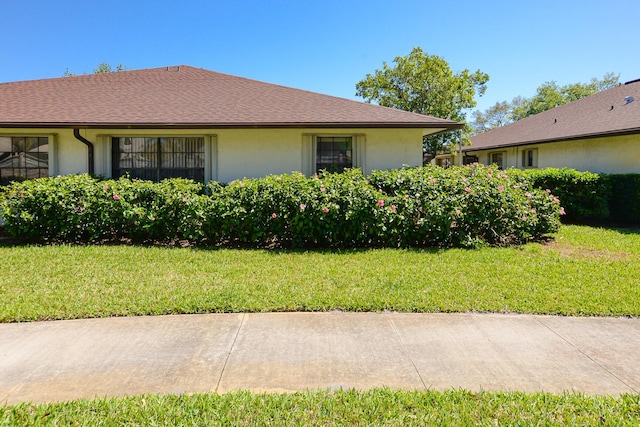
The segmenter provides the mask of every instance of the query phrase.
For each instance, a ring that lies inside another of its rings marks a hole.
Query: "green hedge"
[[[557,198],[551,192],[533,188],[528,179],[479,165],[457,168],[424,167],[374,172],[367,178],[357,169],[338,174],[327,173],[308,178],[298,173],[235,181],[226,186],[212,181],[206,187],[188,180],[176,179],[155,183],[127,179],[101,180],[84,175],[44,178],[12,184],[4,189],[0,202],[6,229],[13,237],[38,241],[83,242],[128,238],[138,241],[167,241],[184,239],[198,244],[294,247],[467,247],[521,243],[557,230],[562,209]]]
[[[623,224],[631,224],[635,225],[640,224],[640,174],[623,174],[621,175],[609,175],[606,177],[610,190],[608,203],[609,207],[609,217],[612,222]]]
[[[566,211],[566,215],[563,219],[569,222],[626,225],[634,226],[640,224],[640,174],[599,174],[564,168],[562,169],[549,168],[538,170],[521,170],[511,169],[507,171],[513,179],[523,179],[530,182],[533,187],[541,189],[548,189],[561,200],[562,205]]]
[[[523,170],[511,169],[507,172],[514,178],[523,177],[531,182],[534,188],[548,189],[561,200],[562,205],[565,209],[566,215],[563,219],[569,222],[599,221],[604,219],[609,211],[610,184],[606,176],[588,172],[582,172],[566,168],[559,169],[553,168],[539,169]]]

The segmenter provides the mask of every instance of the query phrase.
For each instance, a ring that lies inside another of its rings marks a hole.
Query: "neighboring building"
[[[115,178],[126,173],[133,177],[156,180],[168,177],[187,177],[203,181],[216,180],[225,182],[244,177],[254,177],[298,171],[310,175],[321,169],[361,168],[367,173],[372,170],[422,165],[422,136],[460,128],[461,123],[281,86],[186,66],[96,74],[0,84],[0,183],[15,179],[87,172]]]
[[[501,168],[569,168],[600,173],[640,173],[640,80],[635,80],[498,128],[483,133],[471,138],[472,145],[463,147],[464,163],[498,164]]]

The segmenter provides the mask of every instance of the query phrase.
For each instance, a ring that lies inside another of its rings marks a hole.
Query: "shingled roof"
[[[219,127],[223,128],[244,127],[348,127],[429,128],[440,130],[456,129],[462,126],[456,122],[282,86],[182,65],[178,66],[6,83],[0,84],[0,127],[67,127],[188,128]]]
[[[627,134],[640,133],[640,80],[635,80],[581,99],[523,119],[502,127],[496,128],[475,136],[471,138],[471,146],[464,147],[462,151],[469,151],[570,140]]]

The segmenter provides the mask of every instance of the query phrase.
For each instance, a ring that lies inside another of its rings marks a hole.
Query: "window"
[[[316,172],[325,169],[330,172],[342,172],[345,168],[349,168],[353,167],[353,136],[318,136],[316,139]]]
[[[446,169],[452,166],[453,162],[453,160],[452,156],[447,156],[445,157],[437,157],[436,160],[436,165]]]
[[[504,166],[505,152],[497,152],[493,153],[489,153],[489,164],[495,164],[497,165],[499,169],[504,169]]]
[[[21,137],[0,137],[0,184],[4,185],[12,181],[19,181],[31,178],[45,177],[49,176],[49,144],[48,137],[40,137],[25,136]]]
[[[522,164],[523,168],[537,168],[537,149],[529,149],[527,150],[523,150],[522,153]]]
[[[477,156],[472,156],[466,155],[464,156],[463,157],[463,165],[467,165],[477,163],[479,162],[479,160]]]
[[[167,178],[187,178],[199,181],[204,181],[204,137],[114,137],[112,141],[112,176],[116,178],[128,174],[133,178],[155,181],[160,181]]]

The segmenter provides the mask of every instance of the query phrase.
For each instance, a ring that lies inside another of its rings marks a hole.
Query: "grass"
[[[543,393],[528,394],[516,392],[486,392],[472,393],[464,390],[438,391],[394,391],[387,389],[374,389],[367,391],[344,390],[330,391],[312,391],[287,394],[255,394],[248,392],[237,392],[220,395],[211,394],[179,395],[155,395],[87,400],[37,405],[26,403],[12,406],[0,407],[0,425],[19,425],[42,426],[52,425],[133,426],[199,425],[216,426],[265,426],[269,425],[300,426],[357,426],[380,425],[391,426],[464,425],[492,426],[499,425],[638,425],[640,421],[640,395],[623,395],[617,398],[606,396],[589,396],[577,394],[554,395]]]
[[[565,225],[550,243],[532,243],[522,247],[469,250],[372,250],[329,252],[217,250],[129,246],[0,246],[0,322],[149,314],[299,310],[389,310],[430,312],[469,311],[548,313],[571,315],[640,315],[640,232]],[[221,425],[355,425],[407,426],[420,425],[640,425],[640,395],[602,396],[516,392],[422,391],[375,389],[367,391],[343,390],[310,391],[287,394],[261,394],[238,392],[223,394],[157,395],[105,398],[45,404],[25,403],[0,407],[0,425],[94,425],[98,426]]]
[[[581,226],[563,226],[552,243],[529,243],[521,247],[500,248],[433,250],[382,249],[345,251],[284,251],[150,247],[119,245],[95,246],[0,246],[0,322],[181,313],[228,312],[317,311],[337,309],[349,311],[456,312],[508,312],[574,315],[640,316],[640,234],[636,231],[594,228]]]

